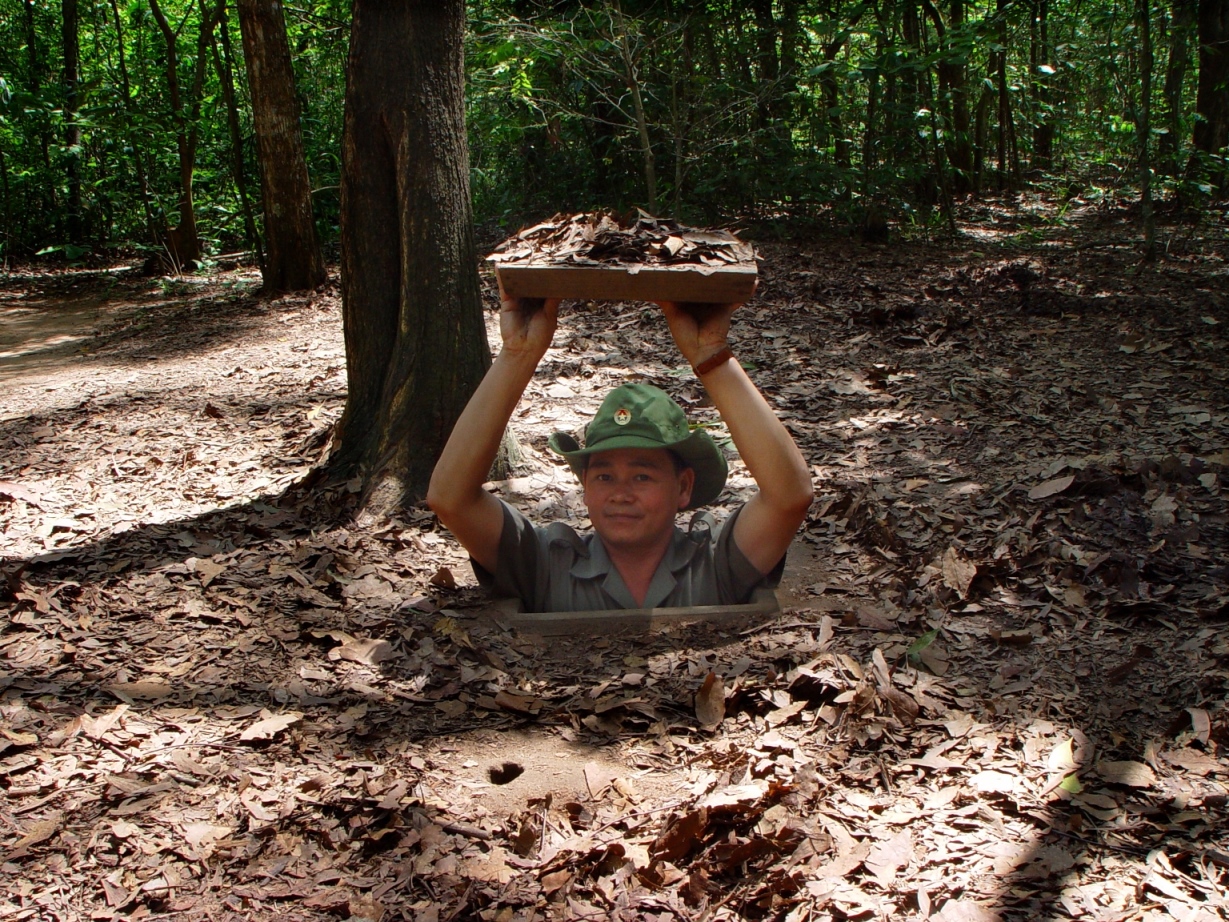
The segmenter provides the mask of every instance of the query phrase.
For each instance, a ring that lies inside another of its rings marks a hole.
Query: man
[[[502,349],[460,417],[433,472],[426,502],[469,552],[481,582],[500,594],[519,596],[527,611],[561,611],[744,603],[758,584],[776,584],[787,548],[811,505],[812,487],[808,467],[795,443],[734,357],[728,345],[730,318],[737,306],[660,303],[675,342],[708,391],[759,490],[722,525],[680,530],[674,524],[677,513],[714,500],[725,484],[726,460],[705,432],[688,432],[684,413],[665,393],[646,385],[624,385],[611,393],[586,431],[585,447],[559,432],[550,440],[580,478],[594,534],[585,539],[561,522],[541,528],[482,488],[508,422],[553,337],[559,302],[509,298],[501,295]]]

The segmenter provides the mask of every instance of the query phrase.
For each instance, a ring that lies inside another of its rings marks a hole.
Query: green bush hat
[[[695,482],[687,509],[703,506],[716,499],[724,487],[728,472],[726,458],[705,430],[690,430],[683,409],[663,391],[651,385],[632,382],[616,388],[607,396],[586,431],[584,449],[571,434],[556,432],[549,439],[550,447],[565,458],[573,471],[583,482],[588,456],[598,452],[626,448],[667,449],[679,456],[695,473]]]

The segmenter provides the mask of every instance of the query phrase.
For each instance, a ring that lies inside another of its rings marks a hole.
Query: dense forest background
[[[1198,209],[1222,187],[1229,116],[1229,5],[1221,0],[871,0],[621,0],[481,2],[468,3],[468,120],[475,216],[481,222],[509,223],[561,209],[639,206],[705,223],[729,218],[862,220],[876,208],[907,225],[945,227],[955,202],[971,193],[1037,188],[1059,198],[1117,192],[1176,200]],[[222,0],[0,0],[0,250],[5,261],[59,253],[72,260],[132,246],[163,250],[190,208],[206,254],[258,247],[262,218],[257,150],[238,14]],[[338,236],[341,138],[350,10],[346,0],[303,0],[285,7],[317,233],[326,243]]]

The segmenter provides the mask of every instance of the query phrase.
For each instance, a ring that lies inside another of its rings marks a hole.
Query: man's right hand
[[[549,348],[557,325],[558,300],[508,298],[501,290],[500,324],[503,347],[460,416],[433,471],[427,497],[428,504],[479,564],[492,572],[496,569],[503,518],[502,504],[482,487],[496,455],[503,432],[537,366]]]

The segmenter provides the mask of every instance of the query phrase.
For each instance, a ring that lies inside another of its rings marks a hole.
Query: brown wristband
[[[715,369],[726,362],[734,358],[733,353],[729,346],[725,346],[716,353],[692,368],[697,377],[702,376]]]

